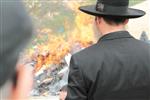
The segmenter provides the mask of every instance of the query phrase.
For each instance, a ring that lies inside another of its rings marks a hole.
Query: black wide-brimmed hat
[[[81,6],[79,9],[83,12],[84,12],[91,15],[98,16],[115,16],[127,18],[137,18],[142,16],[145,15],[145,12],[141,10],[130,8],[129,7],[129,0],[97,0],[97,1],[96,5]]]

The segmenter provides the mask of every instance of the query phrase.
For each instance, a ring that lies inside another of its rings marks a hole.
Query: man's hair
[[[111,16],[103,16],[104,21],[110,25],[118,25],[124,23],[127,18],[121,17],[115,16],[117,17]]]

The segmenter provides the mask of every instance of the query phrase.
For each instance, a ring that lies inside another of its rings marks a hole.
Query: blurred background
[[[27,64],[32,65],[35,69],[35,77],[34,82],[35,80],[34,88],[31,92],[31,96],[35,96],[39,97],[44,98],[44,96],[57,96],[59,92],[63,85],[67,83],[61,81],[65,79],[63,74],[66,73],[66,68],[68,68],[71,55],[95,43],[96,43],[97,39],[94,35],[94,26],[93,28],[94,21],[94,17],[85,14],[79,11],[78,8],[80,5],[95,4],[96,0],[24,0],[25,5],[30,14],[31,17],[34,24],[35,34],[30,44],[26,50],[21,54],[21,61]],[[130,0],[130,5],[132,8],[136,8],[144,10],[147,14],[142,18],[130,20],[129,24],[126,28],[130,31],[132,35],[136,38],[146,42],[150,42],[149,40],[150,36],[150,17],[149,13],[150,11],[149,7],[150,1],[148,0]]]

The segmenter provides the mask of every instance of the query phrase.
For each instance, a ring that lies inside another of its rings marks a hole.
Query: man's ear
[[[98,24],[97,21],[97,17],[95,17],[95,24],[97,25]]]
[[[97,23],[100,24],[101,22],[102,17],[97,17]]]
[[[129,21],[129,19],[126,19],[123,24],[126,25]]]
[[[95,17],[95,21],[96,25],[99,25],[100,24],[99,17]]]

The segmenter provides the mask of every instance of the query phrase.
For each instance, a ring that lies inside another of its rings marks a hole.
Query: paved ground
[[[136,5],[131,8],[137,8],[143,10],[147,13],[144,17],[139,18],[130,20],[127,29],[128,27],[128,29],[134,37],[139,38],[142,32],[142,31],[146,31],[146,34],[147,32],[150,39],[150,8],[149,10],[150,4],[150,0],[148,0],[144,2]]]

